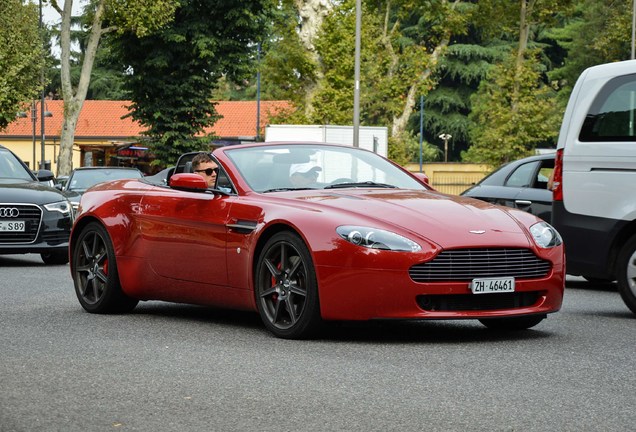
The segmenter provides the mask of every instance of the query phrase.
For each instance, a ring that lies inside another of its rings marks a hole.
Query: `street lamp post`
[[[32,144],[33,154],[32,165],[34,172],[37,168],[36,161],[36,135],[37,113],[37,105],[35,100],[33,100],[31,110],[32,132],[32,138],[33,142]]]
[[[42,169],[45,167],[44,160],[45,155],[44,151],[45,141],[44,122],[44,118],[53,116],[51,112],[47,110],[41,109],[41,128],[42,126],[41,135],[41,139],[42,151],[41,155],[42,159],[38,165],[36,162],[36,152],[37,122],[38,119],[37,100],[33,100],[31,104],[30,112],[32,127],[32,152],[33,150],[32,159],[32,170]],[[28,116],[27,112],[19,112],[17,115],[18,118],[27,118]],[[44,107],[43,103],[40,107]]]
[[[45,73],[44,66],[42,65],[41,70],[40,82],[42,86],[40,102],[41,133],[41,157],[39,169],[45,169],[45,117],[49,116],[48,117],[52,116],[50,112],[46,116],[45,107],[45,94],[44,83]],[[39,26],[40,36],[44,39],[42,36],[43,34],[43,19],[42,0],[39,0]],[[32,113],[32,117],[36,118],[35,113]],[[34,124],[34,132],[35,130],[35,122]],[[37,120],[33,120],[34,122]]]
[[[361,40],[361,0],[356,0],[356,18],[355,25],[356,29],[355,38],[354,67],[354,104],[353,133],[353,147],[359,147],[359,135],[360,113],[360,62]]]
[[[452,137],[452,135],[444,133],[440,135],[438,137],[444,141],[444,148],[445,162],[447,162],[448,148],[448,142]]]

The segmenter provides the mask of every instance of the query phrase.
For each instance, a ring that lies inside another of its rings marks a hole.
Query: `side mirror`
[[[36,176],[38,180],[38,181],[43,182],[50,181],[54,180],[54,175],[52,171],[45,169],[41,169],[37,171]]]
[[[207,182],[201,176],[197,174],[187,173],[178,173],[180,174],[175,174],[170,177],[169,184],[170,187],[175,189],[194,192],[201,192],[207,190]]]
[[[425,173],[415,172],[417,173],[412,173],[420,182],[426,185],[430,186],[429,179],[429,178]]]

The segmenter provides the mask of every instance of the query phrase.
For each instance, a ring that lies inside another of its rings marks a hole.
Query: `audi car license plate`
[[[471,285],[471,289],[474,294],[497,293],[508,292],[514,292],[515,288],[515,281],[514,277],[510,277],[506,278],[485,278],[473,279]]]
[[[0,232],[4,231],[19,232],[24,232],[25,230],[25,221],[0,221]]]

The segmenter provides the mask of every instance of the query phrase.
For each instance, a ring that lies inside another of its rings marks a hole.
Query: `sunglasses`
[[[202,172],[206,174],[207,176],[211,176],[215,173],[218,173],[218,167],[216,168],[209,168],[202,170],[195,170],[196,173],[200,173]]]

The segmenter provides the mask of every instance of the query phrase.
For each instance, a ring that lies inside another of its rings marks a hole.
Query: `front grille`
[[[438,295],[421,295],[417,296],[417,302],[419,307],[427,311],[459,311],[482,310],[510,309],[515,308],[528,307],[534,305],[537,301],[539,297],[539,292],[514,292],[512,293],[478,294]]]
[[[416,264],[409,269],[409,276],[416,282],[467,281],[478,278],[514,277],[518,279],[528,279],[546,277],[551,269],[551,262],[538,258],[530,249],[488,248],[486,249],[471,249],[447,250],[442,252],[430,262]]]
[[[4,231],[0,230],[0,244],[25,244],[32,243],[36,240],[41,222],[42,212],[38,206],[31,204],[0,204],[0,208],[6,208],[17,209],[20,214],[16,217],[0,217],[0,221],[6,222],[25,221],[25,232]]]

